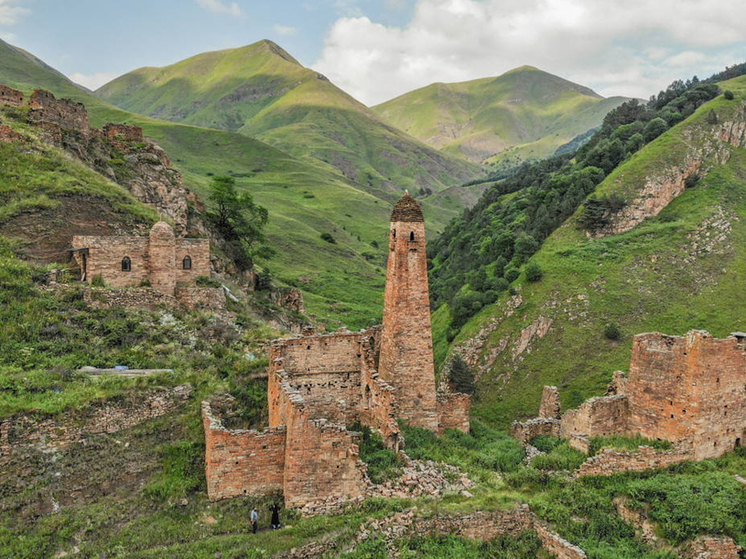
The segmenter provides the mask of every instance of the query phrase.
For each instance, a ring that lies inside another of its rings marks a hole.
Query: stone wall
[[[136,287],[140,286],[145,282],[149,282],[154,289],[166,295],[174,295],[177,283],[193,284],[197,277],[211,275],[209,239],[176,238],[172,228],[164,222],[158,222],[152,228],[149,237],[121,236],[74,236],[71,241],[74,257],[82,272],[81,276],[84,281],[91,282],[93,278],[100,275],[107,286],[115,288]],[[123,270],[123,260],[129,258],[129,270]],[[190,269],[183,269],[188,256]]]
[[[163,306],[173,307],[176,303],[175,298],[161,293],[149,288],[110,289],[90,287],[83,290],[83,298],[86,303],[95,308],[132,308],[130,307],[153,309]]]
[[[623,451],[607,448],[585,461],[575,473],[579,476],[605,476],[623,472],[635,472],[667,467],[684,461],[693,459],[691,453],[681,450],[664,451],[645,446],[640,446],[637,451]]]
[[[216,288],[183,286],[177,285],[175,292],[175,300],[190,310],[199,309],[217,310],[224,309],[226,300],[225,293],[222,287]]]
[[[741,557],[740,552],[744,550],[731,538],[726,536],[714,536],[705,535],[697,537],[694,541],[687,545],[682,556],[686,559],[738,559]]]
[[[24,140],[24,136],[14,130],[10,126],[0,124],[0,142],[20,142]]]
[[[24,96],[22,92],[8,87],[0,84],[0,105],[3,105],[15,107],[21,107],[23,104]]]
[[[22,414],[0,421],[0,463],[15,450],[26,447],[33,447],[45,451],[61,449],[83,440],[90,435],[117,432],[171,412],[186,402],[190,396],[192,388],[187,384],[169,389],[152,389],[133,393],[121,398],[104,400],[92,403],[80,410],[73,411],[63,416],[48,417]]]
[[[510,431],[510,435],[524,444],[529,444],[533,438],[540,435],[559,436],[560,432],[560,421],[555,419],[546,419],[536,418],[525,422],[513,422]]]
[[[455,429],[467,433],[470,428],[470,408],[471,398],[469,395],[460,393],[437,393],[438,423],[438,431],[440,435],[447,429]]]
[[[569,438],[573,435],[579,435],[589,438],[625,434],[628,430],[627,424],[628,412],[628,404],[626,395],[621,394],[608,396],[592,398],[583,403],[578,409],[566,411],[561,420],[560,437]]]
[[[32,121],[55,125],[64,130],[73,130],[87,135],[91,131],[87,111],[84,105],[68,99],[56,99],[52,93],[38,89],[33,92],[29,100],[29,105],[32,110],[29,117]]]
[[[287,434],[284,479],[284,497],[286,507],[299,507],[311,502],[318,502],[324,500],[350,500],[365,494],[366,488],[366,467],[359,459],[357,440],[355,435],[340,425],[323,419],[310,419],[303,405],[294,402],[286,419]]]
[[[716,457],[746,442],[746,341],[742,335],[717,340],[704,331],[693,331],[682,337],[664,335],[659,333],[641,334],[634,338],[629,377],[626,388],[630,407],[629,427],[645,437],[663,439],[691,448],[696,459]]]
[[[424,218],[417,202],[407,194],[395,206],[391,219],[380,351],[379,370],[382,378],[394,387],[397,393],[398,416],[412,425],[437,431],[438,427],[428,281]]]
[[[215,500],[249,494],[261,493],[275,489],[282,490],[285,458],[285,427],[268,429],[261,432],[254,430],[229,430],[224,427],[220,419],[214,417],[210,404],[202,402],[202,416],[205,433],[206,451],[205,457],[208,499]]]
[[[102,133],[106,137],[113,140],[136,141],[142,141],[144,140],[142,128],[132,125],[107,123],[102,129]]]
[[[587,559],[586,553],[576,546],[565,540],[557,534],[550,531],[548,527],[543,523],[537,520],[533,526],[542,543],[542,547],[557,559]]]
[[[542,397],[540,405],[538,417],[546,419],[560,419],[561,413],[559,391],[556,386],[543,386]]]

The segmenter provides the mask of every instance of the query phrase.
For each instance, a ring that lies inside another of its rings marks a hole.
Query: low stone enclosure
[[[386,445],[398,451],[403,442],[397,421],[397,404],[394,388],[379,378],[375,365],[375,351],[379,330],[375,328],[354,333],[345,331],[328,334],[281,339],[271,345],[268,385],[269,427],[263,431],[227,429],[215,415],[210,402],[202,402],[202,413],[206,437],[206,472],[208,495],[212,500],[282,489],[287,507],[305,507],[321,501],[351,501],[368,494],[370,485],[365,464],[358,459],[359,434],[346,428],[356,423],[368,426],[380,433]],[[437,397],[441,430],[448,428],[468,430],[469,396],[441,393]]]
[[[567,439],[572,447],[588,453],[592,437],[621,436],[638,436],[671,442],[675,448],[669,452],[641,446],[636,452],[607,449],[587,460],[577,471],[577,475],[608,475],[624,471],[638,471],[666,466],[682,461],[715,458],[746,443],[746,334],[736,333],[725,339],[716,339],[704,331],[692,331],[684,336],[670,336],[659,333],[640,334],[634,337],[629,375],[617,372],[605,396],[588,399],[579,408],[560,414],[557,387],[544,387],[539,418],[513,424],[511,434],[527,445],[536,435],[552,435]]]

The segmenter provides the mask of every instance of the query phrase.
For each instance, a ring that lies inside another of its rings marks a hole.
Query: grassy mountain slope
[[[385,245],[390,207],[388,203],[354,186],[337,171],[312,159],[302,161],[265,143],[240,134],[176,124],[149,118],[120,110],[94,97],[31,55],[0,41],[0,83],[29,92],[36,88],[48,89],[60,97],[67,97],[85,103],[91,114],[92,125],[99,126],[107,122],[125,122],[143,127],[145,134],[163,147],[183,174],[186,186],[206,198],[211,175],[230,174],[237,178],[239,188],[249,192],[270,211],[269,235],[271,244],[278,249],[278,256],[268,264],[277,278],[287,283],[295,284],[304,290],[309,310],[321,320],[354,327],[372,324],[380,319],[380,297],[383,275],[381,268],[384,253],[370,246],[372,241]],[[456,208],[443,211],[433,206],[427,217],[434,218],[432,229],[440,226],[456,212]],[[330,232],[338,242],[332,245],[320,239],[320,234]],[[362,258],[364,252],[370,260]]]
[[[529,66],[522,66],[495,78],[487,78],[452,84],[436,83],[400,96],[377,106],[372,109],[388,122],[430,145],[475,162],[489,161],[516,164],[523,160],[544,158],[552,154],[556,148],[601,123],[604,115],[627,99],[620,97],[604,98],[587,88]]]
[[[649,180],[688,168],[694,161],[702,161],[701,175],[707,175],[695,186],[684,191],[660,212],[624,233],[591,239],[577,228],[578,213],[551,235],[533,259],[545,272],[542,280],[531,284],[520,278],[516,297],[508,296],[474,316],[454,341],[453,345],[473,363],[480,377],[480,394],[474,409],[477,415],[506,424],[517,417],[534,415],[544,383],[559,385],[564,406],[575,406],[584,398],[601,393],[614,370],[628,368],[632,335],[651,330],[680,335],[693,328],[706,329],[718,337],[743,328],[744,305],[739,281],[746,269],[746,149],[722,141],[722,134],[734,123],[742,135],[746,120],[743,101],[746,96],[746,78],[741,77],[719,85],[736,93],[736,100],[728,101],[722,95],[701,107],[690,117],[652,142],[611,173],[597,189],[598,195],[616,194],[630,202],[639,196]],[[618,325],[623,335],[619,341],[608,340],[603,333],[609,322]],[[443,331],[448,309],[444,305],[433,320]],[[441,333],[437,346],[438,358],[443,359],[448,349]],[[711,111],[716,112],[718,123],[712,123]],[[646,191],[646,200],[656,196]],[[731,159],[722,164],[727,153]]]
[[[409,187],[414,193],[423,188],[438,190],[464,182],[478,174],[478,168],[432,149],[384,123],[366,107],[335,86],[321,74],[304,67],[272,41],[261,41],[245,47],[201,54],[167,67],[139,69],[118,78],[96,91],[96,95],[124,109],[153,117],[200,126],[240,132],[260,139],[298,156],[309,156],[339,171],[351,181],[368,191],[392,197]]]

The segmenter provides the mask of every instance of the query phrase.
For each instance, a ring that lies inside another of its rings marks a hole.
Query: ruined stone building
[[[209,239],[177,238],[171,226],[160,220],[152,228],[148,237],[130,236],[73,236],[72,241],[72,252],[76,262],[80,267],[82,280],[90,283],[98,275],[106,285],[115,288],[138,287],[147,285],[166,295],[174,295],[178,284],[193,284],[197,277],[211,275]]]
[[[429,310],[424,221],[421,208],[408,193],[396,205],[392,212],[383,326],[353,333],[343,330],[335,333],[280,339],[271,344],[268,380],[269,427],[263,431],[227,429],[209,402],[203,402],[202,411],[206,440],[206,475],[209,498],[217,499],[276,490],[283,491],[286,506],[297,507],[327,499],[345,500],[363,496],[369,484],[365,466],[358,458],[358,434],[347,428],[358,423],[370,427],[380,433],[386,445],[397,450],[404,444],[396,419],[437,432],[450,428],[469,431],[469,395],[436,392]]]
[[[513,434],[525,442],[540,434],[553,434],[570,440],[571,445],[585,450],[591,437],[618,435],[640,435],[646,438],[673,442],[676,451],[657,458],[704,459],[717,457],[746,443],[746,334],[736,333],[725,339],[716,339],[704,331],[692,331],[684,336],[670,336],[658,333],[640,334],[634,337],[629,374],[616,373],[606,396],[589,399],[578,408],[559,415],[558,394],[555,387],[545,387],[538,419],[513,424]]]

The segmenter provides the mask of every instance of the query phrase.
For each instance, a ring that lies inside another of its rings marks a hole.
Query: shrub
[[[586,459],[586,455],[579,451],[570,447],[565,440],[552,449],[549,453],[537,456],[532,460],[531,464],[534,468],[542,470],[574,470],[580,466]]]
[[[198,276],[195,280],[195,284],[200,287],[206,287],[219,288],[222,284],[218,281],[208,276]]]
[[[733,100],[734,98],[734,93],[730,90],[726,90],[724,93],[724,98],[727,100]]]
[[[474,378],[473,374],[466,363],[459,355],[455,355],[450,364],[449,379],[455,391],[467,394],[473,394],[475,389]]]
[[[400,476],[402,472],[402,460],[400,456],[392,450],[385,447],[381,438],[378,434],[372,432],[369,427],[356,424],[350,427],[350,430],[363,433],[359,446],[359,458],[368,465],[367,473],[373,483],[380,484],[387,480],[396,478]]]
[[[532,282],[537,282],[541,280],[543,276],[543,272],[541,268],[538,264],[534,262],[530,262],[525,269],[526,277],[527,281]]]
[[[510,284],[518,278],[520,274],[519,270],[514,267],[510,266],[505,269],[505,272],[504,277]]]
[[[101,274],[96,274],[98,275],[93,276],[91,280],[91,285],[95,287],[106,287],[106,285]]]
[[[618,195],[612,193],[611,195],[598,197],[593,196],[588,198],[585,202],[579,218],[579,224],[581,228],[587,231],[592,232],[602,229],[610,223],[612,215],[617,213],[626,206],[626,201]]]
[[[334,237],[329,232],[325,232],[320,235],[321,239],[331,244],[336,244],[336,241]]]
[[[614,323],[608,323],[604,329],[604,336],[609,340],[616,341],[622,338],[622,333],[618,325]]]
[[[696,186],[699,182],[701,178],[701,174],[694,172],[685,178],[684,184],[686,188],[691,188]]]
[[[560,438],[555,436],[549,435],[538,435],[531,440],[530,444],[542,452],[551,452],[555,448],[562,442]]]
[[[145,279],[140,282],[140,287],[144,288],[153,286],[149,279]]]

